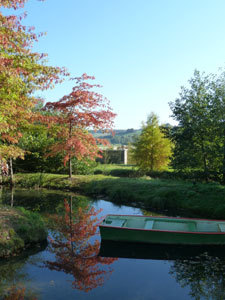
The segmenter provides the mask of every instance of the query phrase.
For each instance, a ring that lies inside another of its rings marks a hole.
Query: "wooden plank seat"
[[[225,232],[225,224],[218,224],[218,226],[221,232]]]
[[[154,221],[150,220],[147,220],[145,223],[144,229],[153,229],[153,227]]]

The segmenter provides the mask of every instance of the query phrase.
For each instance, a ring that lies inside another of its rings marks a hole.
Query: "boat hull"
[[[135,228],[115,227],[101,225],[99,226],[100,230],[101,238],[104,240],[118,241],[125,242],[149,243],[158,244],[179,244],[183,245],[187,244],[194,245],[225,245],[225,232],[190,232],[178,231],[156,230],[151,230]]]

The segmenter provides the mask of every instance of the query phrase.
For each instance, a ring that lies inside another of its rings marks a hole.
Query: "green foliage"
[[[217,173],[217,177],[221,176],[225,180],[225,164],[224,160],[225,150],[225,89],[224,73],[219,76],[202,74],[195,70],[193,78],[189,79],[190,87],[186,88],[182,87],[179,98],[174,103],[170,103],[174,119],[178,122],[178,126],[172,130],[172,138],[175,145],[172,166],[178,170],[185,171],[188,169],[203,171],[206,179],[212,174]]]
[[[49,130],[44,126],[40,124],[31,124],[28,129],[23,135],[19,142],[19,146],[26,152],[24,159],[17,159],[14,164],[14,170],[17,172],[40,172],[49,173],[47,172],[55,173],[64,174],[68,173],[68,167],[65,167],[62,163],[63,156],[61,154],[57,154],[53,157],[47,157],[48,149],[55,143],[56,139],[54,136],[50,137],[49,134]],[[75,157],[72,161],[72,166],[74,174],[89,174],[93,173],[93,169],[96,165],[95,161],[87,160],[77,160]]]
[[[86,185],[85,190],[90,196],[104,195],[109,200],[118,204],[129,205],[150,210],[158,209],[159,210],[170,209],[179,214],[179,215],[194,216],[212,218],[224,218],[225,210],[224,200],[225,194],[225,188],[218,184],[204,184],[187,182],[181,181],[152,179],[143,177],[138,179],[128,178],[121,178],[109,177],[91,181]]]
[[[4,210],[2,220],[3,225],[0,230],[0,257],[4,257],[14,255],[20,252],[24,249],[32,245],[46,241],[47,237],[47,232],[44,225],[42,218],[39,214],[28,211],[23,208],[13,209],[4,207],[0,209],[0,215],[2,210]],[[7,212],[9,218],[4,218],[5,211]]]
[[[22,214],[21,213],[22,216],[16,220],[15,221],[15,231],[18,236],[23,240],[25,244],[31,244],[39,242],[45,240],[47,236],[47,232],[45,228],[44,223],[41,217],[38,213],[31,212],[26,210],[23,208],[18,208]]]
[[[19,159],[19,158],[15,161],[14,166],[15,171],[20,172],[48,172],[50,169],[52,173],[56,172],[61,173],[63,168],[62,163],[59,161],[63,158],[59,155],[55,157],[46,158],[46,154],[49,147],[53,144],[55,140],[53,137],[49,137],[48,131],[46,127],[40,124],[31,124],[28,129],[24,132],[22,137],[19,142],[19,147],[26,152],[24,159]]]
[[[94,174],[101,174],[109,176],[122,177],[135,177],[139,174],[137,169],[135,166],[116,164],[99,164],[94,170]]]
[[[38,188],[43,187],[45,182],[48,177],[48,175],[47,174],[39,173],[35,173],[33,174],[27,174],[27,176],[23,176],[23,180],[19,181],[21,180],[18,181],[21,187],[28,188],[33,188],[31,187]]]
[[[159,127],[158,120],[157,116],[152,113],[148,118],[147,122],[143,125],[142,132],[137,140],[133,145],[133,158],[141,170],[161,170],[166,168],[169,163],[172,152],[172,145],[169,139],[165,137],[165,136],[161,131]]]
[[[73,174],[78,175],[90,175],[94,173],[94,169],[97,165],[97,163],[95,161],[87,159],[79,160],[75,158],[73,158],[72,161],[72,166]]]
[[[225,210],[224,200],[225,196],[225,187],[219,184],[213,183],[208,183],[188,182],[180,180],[162,179],[152,179],[148,176],[136,178],[122,178],[100,175],[84,175],[74,176],[69,181],[67,176],[61,175],[48,174],[44,182],[43,187],[55,189],[75,191],[91,197],[104,197],[116,203],[128,205],[151,210],[155,208],[160,209],[173,209],[176,213],[188,216],[195,216],[211,218],[224,218]],[[17,174],[15,178],[18,185],[23,184],[27,177],[32,177],[32,174]],[[164,175],[169,177],[169,172],[165,172]]]
[[[55,189],[69,189],[71,185],[71,183],[67,180],[69,176],[52,174],[34,173],[30,173],[22,174],[18,173],[15,177],[15,184],[24,188],[35,188],[37,189],[43,187]]]

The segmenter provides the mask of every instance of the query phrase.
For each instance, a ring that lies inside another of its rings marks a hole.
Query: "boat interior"
[[[102,223],[103,227],[104,225],[112,227],[131,228],[137,229],[156,230],[172,231],[191,232],[225,232],[225,222],[208,221],[202,220],[175,219],[159,218],[155,218],[131,216],[115,216],[107,216],[105,220]]]

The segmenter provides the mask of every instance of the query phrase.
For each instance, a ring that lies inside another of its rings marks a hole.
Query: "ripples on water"
[[[13,192],[7,191],[2,191],[0,201],[4,204],[24,207],[41,213],[46,220],[49,231],[48,245],[43,245],[42,248],[32,249],[24,253],[19,257],[8,260],[0,261],[0,299],[107,299],[154,299],[225,299],[225,248],[217,247],[204,248],[200,247],[194,247],[147,245],[142,245],[125,243],[101,242],[99,234],[98,225],[103,216],[109,213],[116,214],[136,214],[141,215],[147,213],[139,209],[125,206],[118,206],[104,200],[90,201],[86,197],[52,191],[18,191]]]

